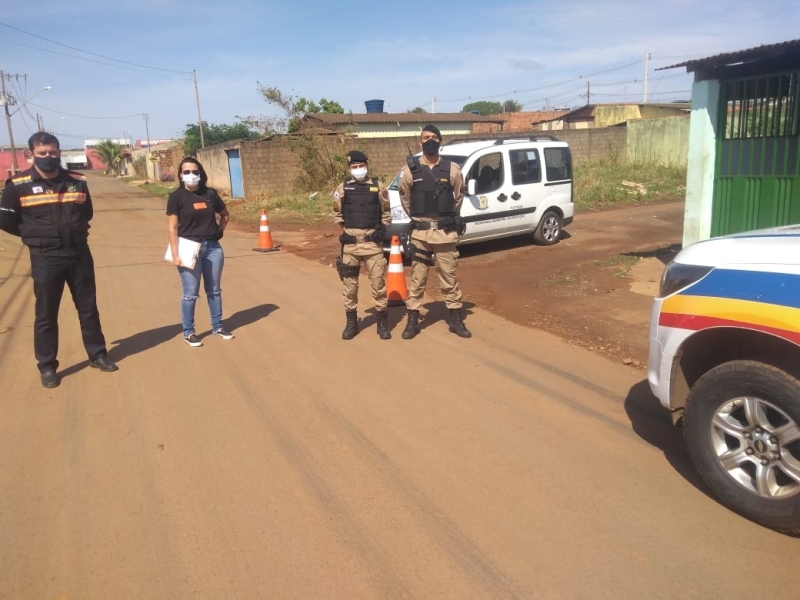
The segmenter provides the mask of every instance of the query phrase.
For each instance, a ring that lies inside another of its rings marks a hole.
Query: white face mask
[[[201,180],[200,175],[190,174],[182,174],[181,177],[182,181],[187,185],[193,187],[198,186]]]
[[[350,170],[351,175],[357,180],[361,180],[366,178],[368,170],[365,166],[360,168],[356,168]]]

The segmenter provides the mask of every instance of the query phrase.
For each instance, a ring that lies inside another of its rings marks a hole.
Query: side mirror
[[[476,180],[472,179],[471,179],[467,181],[467,191],[468,195],[475,195],[476,191]]]

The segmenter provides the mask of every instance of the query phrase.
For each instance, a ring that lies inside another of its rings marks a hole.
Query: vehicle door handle
[[[505,194],[501,193],[497,198],[500,202],[504,202],[507,200],[507,196]]]
[[[511,197],[513,200],[517,200],[521,198],[521,194],[518,193],[520,192],[515,191],[511,196]]]

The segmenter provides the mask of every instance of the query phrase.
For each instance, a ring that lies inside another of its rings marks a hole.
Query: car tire
[[[775,367],[752,360],[738,360],[725,363],[704,374],[691,389],[683,416],[683,429],[689,452],[696,468],[719,501],[744,517],[769,528],[791,535],[800,535],[800,380]]]
[[[560,237],[563,220],[559,213],[550,209],[543,214],[534,233],[534,240],[537,244],[545,246],[552,245],[558,242]]]

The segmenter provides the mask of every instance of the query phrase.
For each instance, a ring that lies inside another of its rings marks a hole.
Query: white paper
[[[178,254],[184,267],[194,268],[197,257],[201,246],[201,242],[195,242],[179,236],[178,241]],[[165,252],[164,260],[171,262],[173,261],[171,246],[168,242],[166,253]]]

